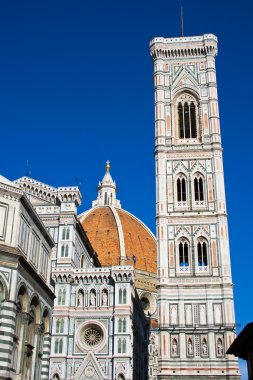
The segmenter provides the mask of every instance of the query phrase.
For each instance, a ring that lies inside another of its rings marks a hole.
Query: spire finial
[[[110,162],[108,159],[106,162],[106,171],[108,172],[110,169]]]
[[[92,203],[93,207],[98,206],[112,206],[116,207],[121,208],[120,201],[116,199],[116,195],[117,189],[116,184],[111,175],[110,170],[111,165],[109,160],[106,161],[106,165],[105,167],[106,171],[102,180],[103,181],[99,181],[98,188],[98,196],[97,200]]]

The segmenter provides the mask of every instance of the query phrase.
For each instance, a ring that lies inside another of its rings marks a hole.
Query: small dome
[[[154,236],[150,230],[138,219],[128,212],[120,208],[108,205],[98,205],[80,215],[80,220],[83,227],[86,232],[91,243],[98,256],[102,266],[130,265],[134,265],[136,269],[156,274],[157,269],[156,254],[156,241]]]

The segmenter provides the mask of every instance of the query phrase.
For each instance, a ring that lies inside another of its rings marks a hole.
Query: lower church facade
[[[120,266],[108,268],[86,268],[63,271],[57,270],[52,273],[56,284],[56,293],[66,289],[66,301],[64,306],[61,299],[57,299],[53,313],[52,338],[52,344],[50,364],[50,372],[53,379],[117,379],[147,379],[147,366],[144,361],[145,345],[145,334],[147,330],[147,322],[134,287],[134,272],[131,266]]]

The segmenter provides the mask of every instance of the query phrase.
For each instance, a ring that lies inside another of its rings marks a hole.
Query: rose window
[[[96,321],[97,322],[87,321],[80,324],[76,331],[76,341],[78,348],[82,351],[94,351],[98,352],[103,348],[106,343],[107,333],[105,325],[103,323]]]
[[[103,337],[102,338],[102,333],[97,329],[93,327],[89,327],[85,329],[84,334],[84,341],[86,345],[93,347],[97,345],[101,342]]]

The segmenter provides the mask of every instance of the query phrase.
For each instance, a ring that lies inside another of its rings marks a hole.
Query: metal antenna
[[[183,6],[181,3],[181,32],[182,38],[184,35],[184,17],[183,10]]]

